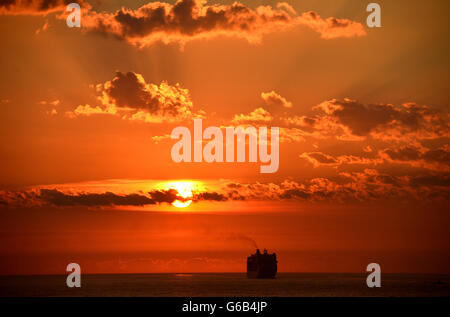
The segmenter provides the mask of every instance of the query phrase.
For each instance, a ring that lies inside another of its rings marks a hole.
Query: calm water
[[[70,289],[66,287],[65,280],[67,276],[0,276],[0,296],[171,296],[189,297],[196,296],[216,296],[220,297],[239,296],[405,296],[450,296],[450,275],[416,274],[382,274],[382,287],[378,289],[369,289],[365,282],[366,275],[354,274],[334,274],[280,273],[274,280],[247,279],[245,274],[223,273],[214,274],[114,274],[82,275],[82,287]]]

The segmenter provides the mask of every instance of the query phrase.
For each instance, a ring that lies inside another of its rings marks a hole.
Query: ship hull
[[[272,279],[273,279],[277,276],[276,275],[277,272],[275,268],[275,270],[269,270],[251,271],[247,271],[247,277],[250,278]]]

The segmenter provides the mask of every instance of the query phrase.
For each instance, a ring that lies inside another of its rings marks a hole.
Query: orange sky
[[[243,271],[245,257],[254,250],[251,240],[278,253],[280,271],[359,272],[370,262],[377,262],[389,272],[449,272],[449,137],[449,82],[447,1],[378,1],[382,8],[382,28],[367,28],[365,3],[356,1],[290,1],[281,5],[276,1],[170,1],[161,4],[145,1],[83,2],[82,29],[66,27],[63,0],[53,0],[44,8],[38,0],[25,7],[12,1],[10,6],[0,4],[0,39],[2,43],[0,83],[0,274],[64,273],[66,263],[77,261],[85,272],[182,272]],[[171,158],[171,130],[179,125],[192,129],[195,117],[202,117],[204,127],[246,125],[280,127],[280,165],[276,174],[260,174],[260,163],[174,163]],[[184,209],[171,204],[175,201],[189,202]]]

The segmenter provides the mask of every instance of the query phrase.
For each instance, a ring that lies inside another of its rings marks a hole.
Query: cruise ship
[[[262,254],[259,249],[256,249],[256,253],[251,255],[247,259],[247,278],[275,278],[277,271],[277,259],[275,253],[269,254],[265,248]]]

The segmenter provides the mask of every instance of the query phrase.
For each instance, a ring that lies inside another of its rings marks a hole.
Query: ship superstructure
[[[247,278],[275,278],[277,271],[277,259],[275,253],[269,254],[265,248],[262,254],[258,248],[255,254],[250,255],[247,259]]]

